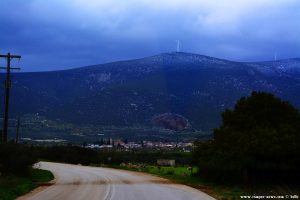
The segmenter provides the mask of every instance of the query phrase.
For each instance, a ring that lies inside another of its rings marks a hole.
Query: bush
[[[175,173],[173,169],[168,169],[170,170],[167,170],[166,174],[169,175],[174,175]]]
[[[74,164],[78,164],[87,165],[98,162],[98,155],[97,151],[77,146],[67,145],[69,146],[61,146],[43,147],[37,150],[39,154],[39,158],[51,161],[62,162]]]
[[[3,174],[9,174],[24,175],[29,173],[32,166],[37,160],[37,157],[30,147],[22,145],[18,145],[10,143],[6,144],[0,144],[0,172]]]

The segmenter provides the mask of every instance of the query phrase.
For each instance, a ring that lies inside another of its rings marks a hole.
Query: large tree
[[[214,130],[214,138],[216,146],[219,150],[226,152],[242,154],[245,156],[257,156],[261,155],[268,156],[287,154],[294,152],[299,149],[300,123],[300,115],[297,109],[296,109],[287,102],[275,97],[271,94],[260,92],[253,92],[251,96],[242,98],[238,101],[233,110],[226,110],[222,115],[222,119],[223,119],[221,127]]]
[[[300,141],[300,115],[297,109],[287,102],[280,99],[271,94],[262,92],[253,92],[251,96],[241,98],[236,104],[233,110],[227,110],[222,113],[222,123],[220,127],[214,130],[214,138],[209,148],[199,145],[198,153],[204,150],[206,154],[202,152],[202,157],[200,160],[200,167],[207,169],[212,169],[226,171],[240,172],[244,178],[261,174],[273,176],[273,173],[278,172],[299,173]]]

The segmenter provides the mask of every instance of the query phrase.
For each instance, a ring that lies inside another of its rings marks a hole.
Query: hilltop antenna
[[[274,61],[277,61],[277,52],[275,52],[274,57]]]
[[[177,40],[177,53],[180,52],[180,42],[181,41]]]

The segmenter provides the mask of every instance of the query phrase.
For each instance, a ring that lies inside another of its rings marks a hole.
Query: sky
[[[176,52],[177,40],[180,40],[180,51],[200,54],[237,61],[258,61],[273,60],[275,55],[280,59],[300,57],[300,0],[295,0],[0,0],[0,54],[12,53],[22,55],[21,62],[14,61],[13,64],[22,68],[22,71],[39,71],[60,70],[121,60],[140,58],[167,52]],[[0,66],[5,65],[5,60],[1,59]]]

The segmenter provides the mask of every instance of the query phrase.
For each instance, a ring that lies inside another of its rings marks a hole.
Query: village
[[[86,148],[97,149],[116,149],[121,151],[125,151],[135,149],[142,149],[163,150],[172,150],[177,149],[175,150],[180,150],[183,152],[191,152],[193,145],[193,143],[189,142],[171,142],[151,141],[144,141],[136,142],[119,139],[114,139],[110,138],[109,140],[102,140],[98,142],[84,145]]]

